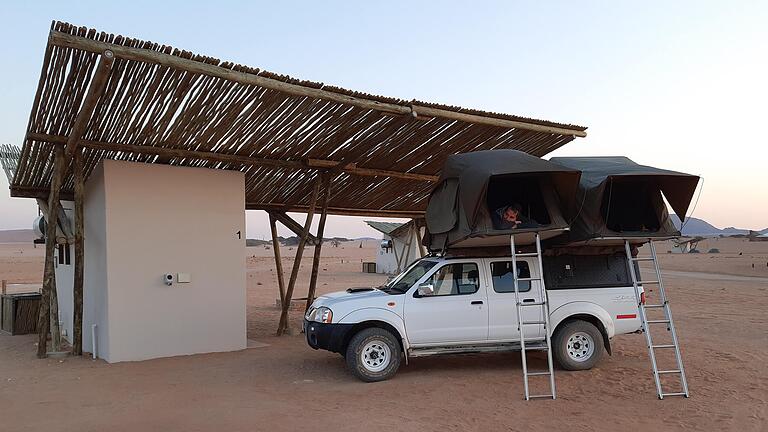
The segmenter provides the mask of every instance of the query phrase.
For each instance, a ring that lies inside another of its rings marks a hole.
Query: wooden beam
[[[99,100],[103,94],[114,60],[114,54],[109,50],[104,50],[99,57],[99,61],[81,107],[76,117],[67,141],[66,152],[67,159],[73,155],[79,140],[83,137],[86,129]]]
[[[288,313],[299,270],[304,249],[308,238],[320,187],[320,180],[319,176],[314,187],[310,201],[311,203],[304,226],[304,230],[303,234],[300,238],[295,257],[284,301],[282,308],[280,320],[277,332],[278,337],[288,332],[289,326],[289,320]]]
[[[295,234],[300,237],[300,236],[304,235],[304,229],[302,225],[301,225],[285,213],[283,212],[269,212],[271,217],[273,217],[284,225]],[[307,242],[312,245],[318,245],[318,239],[310,233],[307,233]]]
[[[328,206],[328,214],[335,215],[373,217],[411,218],[424,217],[424,211],[414,210],[386,210],[358,208],[351,208]],[[246,202],[246,210],[260,210],[278,212],[284,211],[286,212],[307,213],[309,207],[304,205],[299,205],[287,207],[281,203],[260,203]]]
[[[338,161],[315,159],[309,159],[305,161],[273,159],[204,151],[196,151],[178,148],[164,147],[168,143],[162,143],[158,146],[123,144],[107,142],[86,140],[79,140],[77,145],[98,150],[113,151],[149,155],[154,155],[167,158],[178,158],[203,160],[241,165],[248,165],[269,166],[288,169],[304,169],[321,170],[332,169],[340,165]],[[380,176],[430,182],[436,182],[440,177],[435,175],[423,174],[359,167],[354,164],[347,164],[341,171],[354,175],[363,176]],[[28,133],[26,138],[30,140],[59,144],[68,143],[68,137],[37,133]]]
[[[321,253],[323,241],[324,229],[326,221],[328,205],[331,193],[331,181],[332,175],[326,174],[323,180],[324,192],[324,196],[316,238],[320,240],[315,246],[314,251],[312,268],[310,281],[305,309],[305,313],[309,308],[314,300],[318,275],[319,262],[321,257]]]
[[[75,225],[74,262],[73,303],[73,329],[72,354],[77,356],[82,355],[83,307],[84,263],[84,209],[83,204],[84,196],[83,149],[76,149],[74,156],[74,168],[73,166],[75,196],[74,197],[74,221]]]
[[[38,320],[38,337],[37,358],[43,358],[47,357],[47,340],[49,331],[52,324],[50,318],[52,292],[55,288],[54,250],[56,245],[57,220],[59,201],[59,192],[65,171],[64,150],[62,146],[55,146],[52,178],[48,204],[48,215],[46,215],[45,259],[43,283],[41,293],[41,299]]]
[[[437,182],[440,177],[436,175],[433,175],[394,171],[379,169],[357,167],[356,163],[351,163],[339,168],[339,164],[334,161],[315,159],[307,159],[307,165],[311,167],[335,169],[351,174],[363,176],[381,176],[405,179],[430,182]]]
[[[413,116],[437,117],[476,124],[528,130],[562,135],[587,136],[581,128],[569,128],[565,126],[549,126],[521,120],[509,120],[496,117],[462,113],[451,110],[414,105],[404,105],[381,102],[376,100],[356,97],[327,90],[289,83],[245,72],[240,72],[215,65],[209,64],[151,50],[130,47],[98,41],[57,31],[50,31],[49,44],[92,52],[101,53],[107,50],[112,51],[116,57],[136,61],[157,64],[181,70],[219,78],[248,85],[254,85],[284,93],[288,95],[315,98],[382,112]]]
[[[272,242],[275,260],[275,264],[276,268],[281,307],[285,304],[285,287],[284,276],[281,258],[280,245],[277,232],[276,219],[275,215],[273,213],[269,213],[269,218],[272,237]]]

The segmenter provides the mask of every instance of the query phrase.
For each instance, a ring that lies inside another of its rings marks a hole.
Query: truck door
[[[473,343],[486,341],[488,328],[488,313],[486,288],[481,277],[478,261],[451,261],[433,269],[412,289],[406,295],[404,311],[406,332],[410,344],[414,346],[451,343]],[[430,284],[432,288],[432,295],[419,295],[418,285]]]
[[[488,300],[489,320],[489,341],[502,341],[519,340],[520,334],[518,329],[517,308],[515,299],[512,261],[508,258],[500,258],[498,259],[487,259],[484,264],[489,276]],[[540,281],[519,281],[520,300],[524,303],[537,303],[542,301],[542,294]],[[517,268],[519,278],[540,277],[533,260],[518,259]],[[538,306],[521,307],[523,314],[523,321],[534,322],[539,322],[543,321],[542,307]],[[524,326],[524,334],[526,339],[540,337],[544,335],[542,324],[530,324]]]

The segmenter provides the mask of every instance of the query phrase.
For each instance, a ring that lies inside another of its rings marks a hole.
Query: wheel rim
[[[365,369],[371,372],[379,372],[385,369],[389,365],[391,358],[391,351],[388,345],[381,341],[372,341],[365,344],[361,352],[361,359]]]
[[[567,349],[568,355],[573,361],[582,362],[589,360],[593,355],[595,348],[595,344],[593,338],[588,334],[584,332],[576,332],[570,336],[567,342]]]

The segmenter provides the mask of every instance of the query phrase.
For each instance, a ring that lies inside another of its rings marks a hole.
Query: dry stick
[[[83,297],[84,269],[84,213],[83,209],[84,189],[83,162],[83,149],[77,149],[74,156],[74,185],[75,195],[74,199],[75,223],[75,253],[73,295],[73,302],[74,306],[73,317],[73,336],[72,355],[82,355]]]
[[[56,146],[54,158],[54,170],[52,179],[48,205],[48,214],[46,218],[46,248],[44,274],[40,307],[38,319],[38,341],[37,358],[45,358],[47,355],[47,339],[50,326],[50,312],[51,292],[55,289],[54,284],[55,271],[54,266],[54,250],[56,242],[57,220],[59,201],[59,192],[65,169],[64,162],[64,150],[62,146]]]
[[[314,249],[313,263],[310,282],[305,309],[305,313],[308,310],[314,300],[318,275],[318,270],[323,240],[324,230],[327,214],[328,204],[330,199],[331,189],[331,174],[325,174],[323,179],[325,192],[317,233],[318,242]]]
[[[304,227],[304,233],[300,238],[293,266],[282,309],[277,335],[280,336],[286,333],[289,327],[288,316],[288,312],[296,281],[302,257],[308,234],[310,229],[319,192],[321,179],[318,177],[313,190],[311,198],[311,204],[306,219]]]
[[[277,232],[276,219],[273,213],[269,212],[269,218],[271,229],[272,239],[278,283],[280,296],[281,308],[285,305],[285,286],[283,269],[281,260],[280,245]]]

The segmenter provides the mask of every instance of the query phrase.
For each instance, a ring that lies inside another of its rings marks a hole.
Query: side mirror
[[[425,283],[418,286],[417,292],[419,296],[432,296],[434,293],[434,286],[430,283]]]

